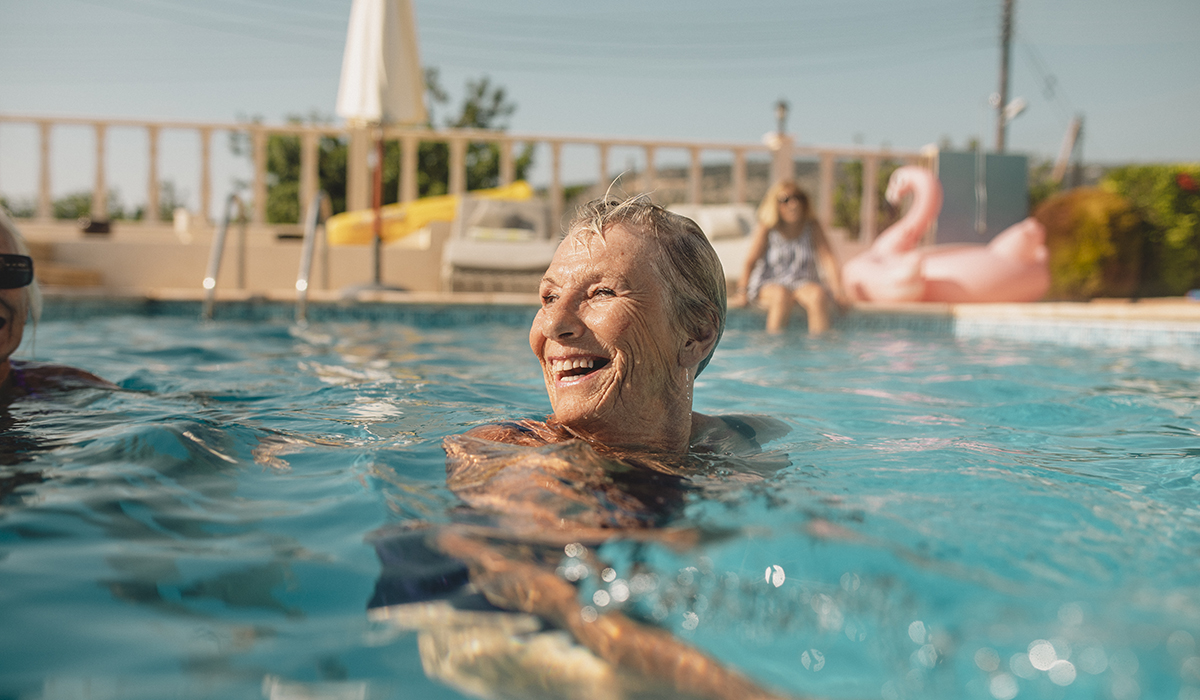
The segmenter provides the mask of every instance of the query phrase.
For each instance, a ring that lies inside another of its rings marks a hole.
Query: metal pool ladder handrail
[[[297,280],[295,286],[297,291],[296,322],[303,324],[307,322],[307,295],[308,291],[318,227],[331,216],[331,208],[329,199],[325,191],[318,191],[310,204],[306,218],[301,257]]]
[[[206,291],[202,311],[202,319],[212,320],[216,283],[219,274],[228,227],[231,220],[233,207],[236,203],[239,223],[239,253],[237,257],[237,282],[239,290],[245,288],[246,211],[244,204],[238,194],[234,193],[227,198],[223,216],[213,239],[205,276],[202,285]]]

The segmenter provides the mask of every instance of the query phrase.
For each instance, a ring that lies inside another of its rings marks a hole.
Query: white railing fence
[[[400,142],[399,202],[418,198],[418,145],[424,142],[447,143],[450,156],[447,192],[458,195],[467,191],[467,146],[472,143],[497,144],[500,155],[500,185],[510,184],[515,179],[515,150],[518,145],[535,144],[550,152],[549,180],[545,187],[553,222],[561,219],[565,207],[564,146],[591,148],[598,163],[597,182],[606,183],[611,179],[610,156],[614,149],[642,151],[643,171],[636,174],[637,190],[654,192],[665,180],[660,174],[662,152],[686,152],[684,202],[693,203],[746,203],[749,194],[748,163],[753,158],[773,161],[771,172],[795,172],[795,161],[790,169],[785,160],[816,162],[816,216],[827,229],[833,227],[837,164],[862,162],[858,240],[871,240],[877,232],[879,175],[883,162],[930,164],[928,153],[881,148],[792,145],[784,149],[772,149],[761,143],[709,142],[660,139],[584,137],[475,130],[388,128],[383,129],[384,140]],[[368,128],[296,124],[228,123],[8,115],[0,114],[0,123],[36,125],[38,162],[35,220],[53,220],[52,174],[51,169],[54,130],[59,127],[91,127],[94,131],[95,157],[91,219],[108,219],[107,131],[115,127],[145,130],[148,160],[146,203],[147,221],[153,221],[160,205],[159,142],[163,131],[190,131],[199,137],[199,215],[207,225],[213,199],[211,142],[215,132],[246,135],[250,144],[250,224],[267,226],[267,143],[272,134],[298,137],[300,144],[299,212],[305,212],[321,187],[318,174],[319,142],[324,135],[348,141],[346,209],[364,209],[370,206],[368,152],[379,131]],[[730,183],[717,194],[718,202],[703,187],[705,163],[727,163]]]

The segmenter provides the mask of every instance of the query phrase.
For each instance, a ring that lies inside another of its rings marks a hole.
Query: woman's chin
[[[595,407],[583,406],[577,406],[568,401],[565,405],[561,403],[555,407],[554,416],[556,421],[569,428],[590,431],[590,426],[600,422],[599,412]]]
[[[591,435],[608,434],[621,423],[605,403],[601,401],[573,400],[567,397],[561,397],[554,404],[554,419],[560,424],[574,431]]]

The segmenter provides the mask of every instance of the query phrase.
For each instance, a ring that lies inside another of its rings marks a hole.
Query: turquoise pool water
[[[713,413],[764,413],[783,419],[793,431],[768,447],[786,455],[791,465],[758,481],[713,473],[676,521],[730,533],[686,551],[616,542],[598,551],[624,583],[637,564],[648,577],[624,605],[773,688],[837,698],[1200,698],[1200,415],[1196,403],[1200,354],[1193,348],[1110,349],[954,338],[937,330],[840,330],[820,339],[765,336],[752,319],[737,317],[696,389],[697,409]],[[445,522],[457,502],[445,487],[441,438],[490,420],[545,415],[549,406],[525,338],[531,310],[435,309],[385,319],[321,320],[304,329],[270,318],[199,323],[189,316],[60,314],[37,330],[37,357],[84,367],[121,385],[122,392],[85,391],[7,406],[0,463],[0,698],[284,697],[459,698],[460,693],[425,677],[414,634],[368,619],[366,609],[381,568],[366,534],[406,520]],[[580,589],[583,597],[613,585],[592,574]]]

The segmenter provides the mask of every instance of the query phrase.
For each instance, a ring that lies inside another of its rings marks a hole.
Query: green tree
[[[187,203],[185,194],[177,189],[173,181],[164,179],[159,185],[158,221],[169,221],[173,219],[175,208],[186,208]],[[141,218],[145,215],[144,207],[140,207],[135,213],[135,218]]]
[[[1029,170],[1028,185],[1030,210],[1036,210],[1039,205],[1062,191],[1062,185],[1052,178],[1054,162],[1049,160],[1044,160],[1032,166]]]
[[[67,194],[54,200],[52,204],[54,218],[59,219],[77,219],[91,216],[92,199],[93,195],[92,190],[83,190]],[[132,215],[126,211],[120,197],[119,192],[115,189],[109,189],[107,203],[107,215],[109,220],[122,220],[130,218],[141,218],[141,208],[137,209]],[[165,182],[162,186],[173,190],[171,183]]]
[[[860,236],[864,166],[861,160],[840,163],[836,170],[834,198],[834,227],[846,228],[851,239],[856,240]],[[879,163],[877,186],[877,208],[876,229],[873,236],[878,234],[899,219],[900,213],[899,207],[891,205],[884,196],[890,176],[901,164],[890,160],[884,160]]]
[[[24,198],[17,200],[12,200],[0,195],[0,207],[7,211],[10,216],[14,218],[31,218],[35,216],[36,212],[36,208],[31,198]]]
[[[1124,297],[1137,295],[1142,287],[1147,234],[1146,227],[1128,199],[1113,192],[1095,188],[1075,188],[1049,197],[1036,208],[1033,215],[1045,228],[1052,284],[1047,297],[1059,300],[1084,300],[1100,296]]]
[[[53,200],[53,214],[56,219],[76,219],[90,216],[92,201],[92,193],[89,189],[68,194]]]
[[[1178,295],[1200,287],[1200,164],[1174,164],[1170,165],[1139,165],[1119,167],[1108,172],[1100,184],[1101,189],[1124,196],[1150,228],[1144,285],[1147,295]]]
[[[445,126],[455,128],[490,129],[507,129],[507,120],[515,112],[516,104],[509,101],[503,87],[493,85],[487,76],[482,76],[479,80],[468,80],[461,110],[457,117],[446,121]],[[469,190],[495,187],[499,185],[500,162],[500,149],[496,143],[473,143],[468,146],[466,154],[467,186]],[[449,157],[447,144],[441,143],[428,143],[429,151],[441,151],[436,161],[438,168],[429,170],[429,186],[432,190],[439,184],[444,189],[449,177]],[[513,159],[517,178],[523,179],[532,162],[533,146],[529,144]],[[427,72],[427,79],[437,85],[437,72]]]
[[[300,183],[300,137],[276,134],[269,137],[267,144],[267,218],[270,223],[293,223],[301,220],[298,199]],[[463,101],[457,114],[441,120],[446,127],[503,130],[517,106],[509,100],[503,87],[495,86],[487,76],[467,82]],[[345,138],[323,137],[319,140],[318,173],[321,188],[329,195],[334,213],[346,209],[346,168],[349,147]],[[447,193],[450,166],[448,145],[443,142],[420,142],[417,160],[419,197]],[[500,173],[500,152],[497,144],[471,143],[466,150],[467,190],[498,186]],[[397,201],[400,176],[401,144],[395,140],[384,143],[383,200],[385,204]],[[440,83],[438,71],[432,67],[425,72],[426,93],[430,127],[437,122],[436,113],[450,100]],[[516,178],[524,178],[532,164],[533,146],[527,145],[514,159]],[[231,135],[231,148],[236,155],[250,155],[249,135],[242,133]],[[314,113],[305,118],[294,116],[288,118],[289,123],[329,124],[332,120]],[[238,184],[243,190],[249,183],[242,182]]]

